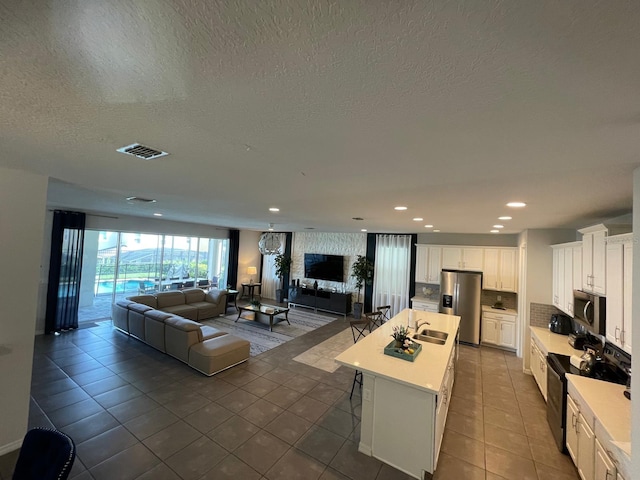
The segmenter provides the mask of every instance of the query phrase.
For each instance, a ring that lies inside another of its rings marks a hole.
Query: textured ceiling
[[[343,2],[295,1],[97,0],[39,1],[0,1],[0,165],[50,175],[49,206],[143,216],[162,211],[164,218],[263,231],[271,221],[277,230],[359,231],[424,232],[427,222],[444,232],[487,233],[511,200],[522,200],[530,205],[505,224],[505,234],[529,228],[577,227],[629,212],[632,204],[631,172],[640,165],[640,2],[579,0]],[[116,148],[136,142],[172,153],[168,156],[148,162],[117,153]],[[124,198],[134,195],[158,199],[154,205],[129,205]],[[398,204],[409,206],[405,213],[392,210]],[[282,209],[277,215],[267,211],[271,205]]]

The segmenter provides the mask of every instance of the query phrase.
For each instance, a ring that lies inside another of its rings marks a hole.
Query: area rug
[[[299,355],[292,360],[309,365],[327,372],[333,373],[340,365],[333,359],[338,355],[354,344],[350,327]]]
[[[284,320],[274,325],[271,333],[269,329],[269,325],[255,322],[251,320],[237,319],[237,314],[222,316],[202,321],[205,324],[247,340],[251,343],[250,355],[255,356],[314,330],[335,320],[337,316],[326,315],[303,309],[291,309],[288,314],[290,325]]]

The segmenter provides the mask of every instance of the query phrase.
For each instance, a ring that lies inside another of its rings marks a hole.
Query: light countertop
[[[549,353],[556,353],[570,356],[571,355],[581,356],[585,351],[572,348],[568,343],[568,335],[563,335],[551,332],[548,328],[530,326],[530,330],[537,340],[539,345],[543,347],[543,352],[546,356]]]
[[[631,460],[629,456],[623,454],[615,447],[615,443],[626,445],[631,443],[631,402],[623,394],[626,386],[571,374],[567,374],[568,389],[573,398],[579,403],[583,410],[585,405],[594,416],[596,425],[595,433],[604,448],[612,452],[618,450],[616,458],[619,462],[624,474],[628,474]]]
[[[459,327],[460,317],[456,316],[409,309],[405,309],[397,315],[349,348],[335,358],[338,363],[372,375],[383,377],[422,390],[435,394],[440,391],[448,363],[454,344]],[[416,321],[420,323],[427,320],[430,324],[426,327],[436,330],[447,332],[449,335],[444,345],[421,342],[422,350],[413,362],[385,355],[382,350],[393,340],[391,336],[393,327],[397,325],[408,325],[408,321],[413,326]]]
[[[518,315],[517,310],[508,308],[503,310],[501,309],[497,309],[493,308],[489,305],[482,305],[482,309],[483,313],[485,311],[499,314]]]

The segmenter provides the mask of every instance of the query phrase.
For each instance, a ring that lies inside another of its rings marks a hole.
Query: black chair
[[[76,456],[76,450],[74,442],[68,435],[56,430],[44,428],[34,428],[26,433],[12,478],[14,480],[64,480],[68,478]]]
[[[372,313],[364,313],[361,319],[351,320],[350,322],[350,326],[352,333],[354,344],[367,335],[367,332],[371,332]],[[354,376],[350,397],[351,400],[356,383],[361,388],[363,383],[362,372],[356,369]]]
[[[379,311],[379,316],[381,323],[381,324],[389,320],[390,320],[390,313],[391,305],[384,305],[386,306],[381,306],[377,308],[378,313]]]

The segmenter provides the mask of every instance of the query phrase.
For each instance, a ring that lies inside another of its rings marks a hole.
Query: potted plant
[[[372,262],[362,255],[358,255],[356,260],[352,266],[352,277],[354,277],[356,281],[356,287],[358,290],[357,300],[353,307],[353,314],[355,319],[361,318],[363,305],[360,301],[360,292],[363,285],[371,285],[373,278],[374,266]]]
[[[290,272],[292,264],[292,259],[291,257],[281,253],[276,255],[274,260],[275,272],[276,276],[280,279],[280,288],[276,290],[276,299],[278,303],[283,303],[285,295],[284,282],[284,277]]]

